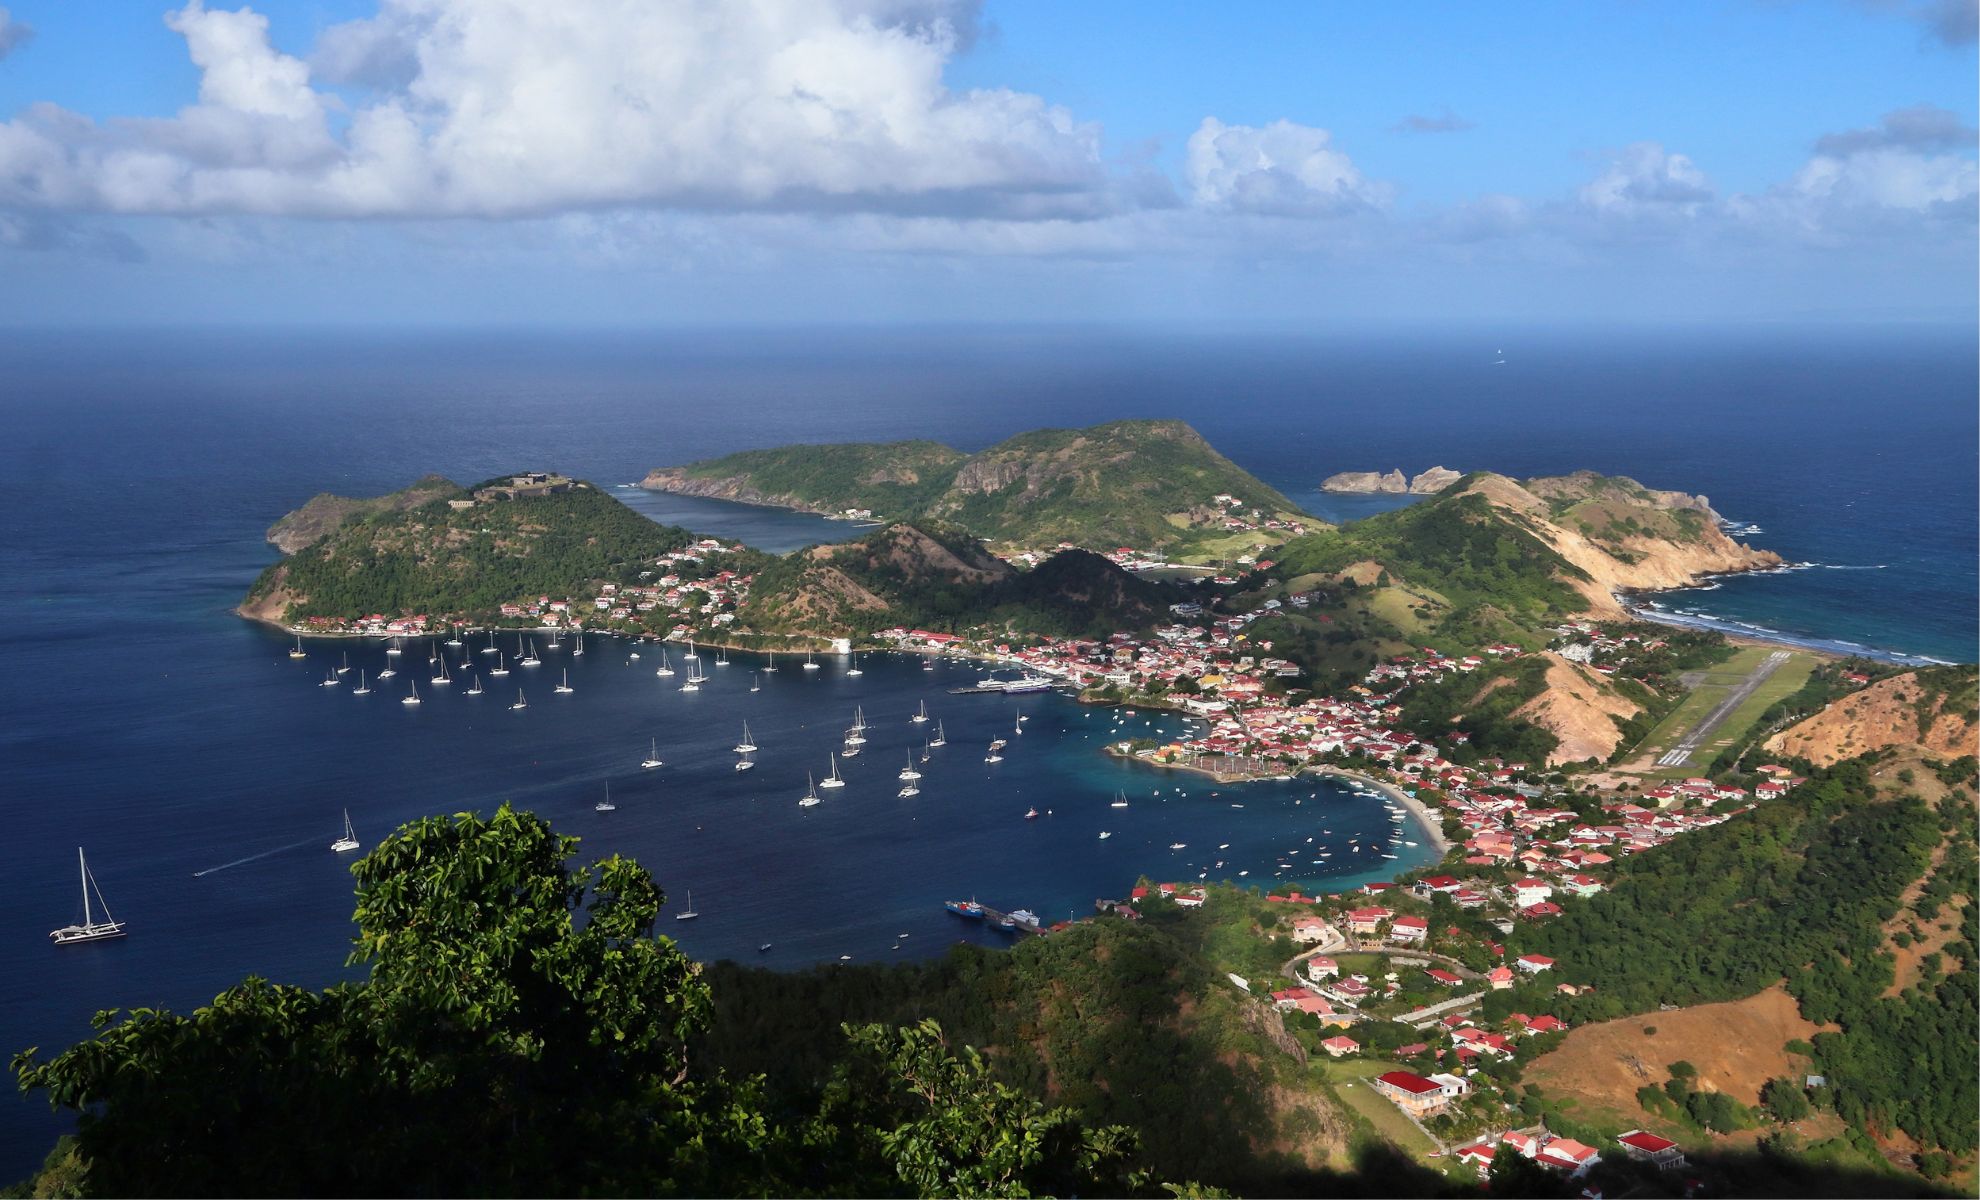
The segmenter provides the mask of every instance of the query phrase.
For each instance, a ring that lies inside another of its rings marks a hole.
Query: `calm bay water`
[[[692,888],[700,920],[663,923],[693,954],[789,964],[932,953],[968,931],[938,907],[956,894],[1058,917],[1125,890],[1139,873],[1271,880],[1283,853],[1332,841],[1327,887],[1387,874],[1344,848],[1390,835],[1382,807],[1313,782],[1224,789],[1111,761],[1096,752],[1116,717],[1040,696],[1003,764],[982,763],[984,744],[1014,726],[1011,700],[947,694],[977,670],[875,655],[858,678],[785,666],[752,695],[747,655],[689,696],[610,640],[507,679],[530,690],[530,708],[511,714],[504,686],[403,707],[389,686],[366,698],[314,684],[346,649],[369,672],[384,660],[377,645],[320,643],[304,663],[227,611],[274,552],[260,540],[265,525],[318,490],[373,495],[436,469],[466,483],[517,467],[553,466],[614,485],[658,465],[779,442],[931,437],[971,450],[1023,429],[1145,415],[1187,418],[1231,457],[1329,519],[1351,519],[1393,503],[1312,491],[1334,470],[1487,466],[1519,475],[1591,468],[1709,495],[1723,513],[1764,529],[1750,540],[1826,568],[1742,580],[1672,602],[1787,632],[1953,659],[1973,659],[1976,467],[1972,336],[1818,334],[1325,338],[990,332],[616,336],[124,335],[0,336],[0,597],[6,601],[0,743],[16,869],[0,921],[0,1049],[74,1041],[96,1007],[199,1004],[247,972],[315,986],[339,977],[350,934],[347,866],[325,849],[347,805],[366,843],[411,817],[517,800],[584,838],[584,854],[629,853],[652,867],[677,900]],[[646,514],[776,550],[857,532],[843,524],[692,499],[617,492]],[[55,952],[44,931],[69,919],[79,842],[131,938]],[[798,809],[806,770],[822,770],[856,704],[874,721],[869,747],[819,809]],[[0,1105],[0,1175],[25,1173],[58,1127],[38,1105]],[[918,736],[906,718],[924,698],[949,732],[914,800],[897,800],[895,775]],[[729,749],[746,716],[765,751],[756,771],[735,774]],[[409,652],[398,684],[427,677],[423,653]],[[666,767],[636,766],[655,735]],[[619,811],[591,811],[609,778]],[[1125,812],[1105,807],[1117,787],[1134,799]],[[576,693],[549,692],[567,664]],[[192,872],[274,851],[196,879]]]

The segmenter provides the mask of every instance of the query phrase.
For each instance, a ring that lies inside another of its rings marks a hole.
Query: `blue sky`
[[[0,322],[668,323],[941,320],[1251,321],[1956,320],[1975,314],[1975,0],[1751,0],[1482,4],[1218,4],[932,0],[566,1],[426,0],[252,5],[7,0],[0,26],[0,273]]]

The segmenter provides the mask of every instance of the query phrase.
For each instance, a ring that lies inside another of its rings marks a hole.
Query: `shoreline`
[[[1702,582],[1683,587],[1635,591],[1621,590],[1611,593],[1620,607],[1631,618],[1669,627],[1714,632],[1737,644],[1791,648],[1832,662],[1854,657],[1909,667],[1952,665],[1936,658],[1811,636],[1795,635],[1760,629],[1729,620],[1674,613],[1657,608],[1653,597],[1697,590],[1711,590],[1711,580],[1742,575],[1777,573],[1780,568],[1705,576]]]
[[[1302,775],[1314,775],[1370,786],[1394,800],[1408,812],[1434,850],[1440,864],[1456,846],[1443,831],[1440,817],[1436,811],[1420,799],[1402,790],[1399,785],[1353,769],[1328,766],[1307,766],[1294,769],[1289,774],[1277,776],[1227,776],[1193,764],[1161,762],[1119,752],[1110,743],[1102,752],[1125,761],[1165,770],[1187,772],[1204,776],[1221,785],[1235,786],[1277,778],[1297,778]],[[1397,875],[1408,873],[1400,870]]]

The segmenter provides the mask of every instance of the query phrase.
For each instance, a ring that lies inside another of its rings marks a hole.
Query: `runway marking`
[[[1656,761],[1659,767],[1678,767],[1686,765],[1704,742],[1762,683],[1792,657],[1788,651],[1775,651],[1757,665],[1749,676],[1698,722],[1668,751]]]

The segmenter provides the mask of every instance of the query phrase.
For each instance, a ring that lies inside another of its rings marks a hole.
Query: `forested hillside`
[[[655,524],[586,483],[554,495],[482,501],[458,510],[440,499],[406,511],[376,511],[357,515],[263,572],[251,588],[245,608],[275,620],[293,622],[315,617],[348,618],[422,613],[488,617],[504,603],[542,595],[569,597],[595,581],[632,582],[643,565],[694,540],[688,530]]]
[[[1816,1097],[1861,1129],[1902,1131],[1925,1145],[1961,1152],[1974,1150],[1980,990],[1976,990],[1975,920],[1970,881],[1974,859],[1974,795],[1968,782],[1952,787],[1933,805],[1902,784],[1873,778],[1874,761],[1854,760],[1832,769],[1786,798],[1621,862],[1610,891],[1570,907],[1552,922],[1522,925],[1516,935],[1519,948],[1556,957],[1566,978],[1595,985],[1593,996],[1545,1001],[1581,1020],[1746,997],[1784,978],[1807,1021],[1840,1026],[1813,1039],[1814,1069],[1829,1078]],[[1941,897],[1968,896],[1954,915],[1959,929],[1915,985],[1890,995],[1895,976],[1884,925],[1903,909],[1906,892],[1932,873],[1935,851],[1942,869],[1956,873],[1940,890]],[[1970,759],[1946,769],[1949,779],[1971,779]]]

